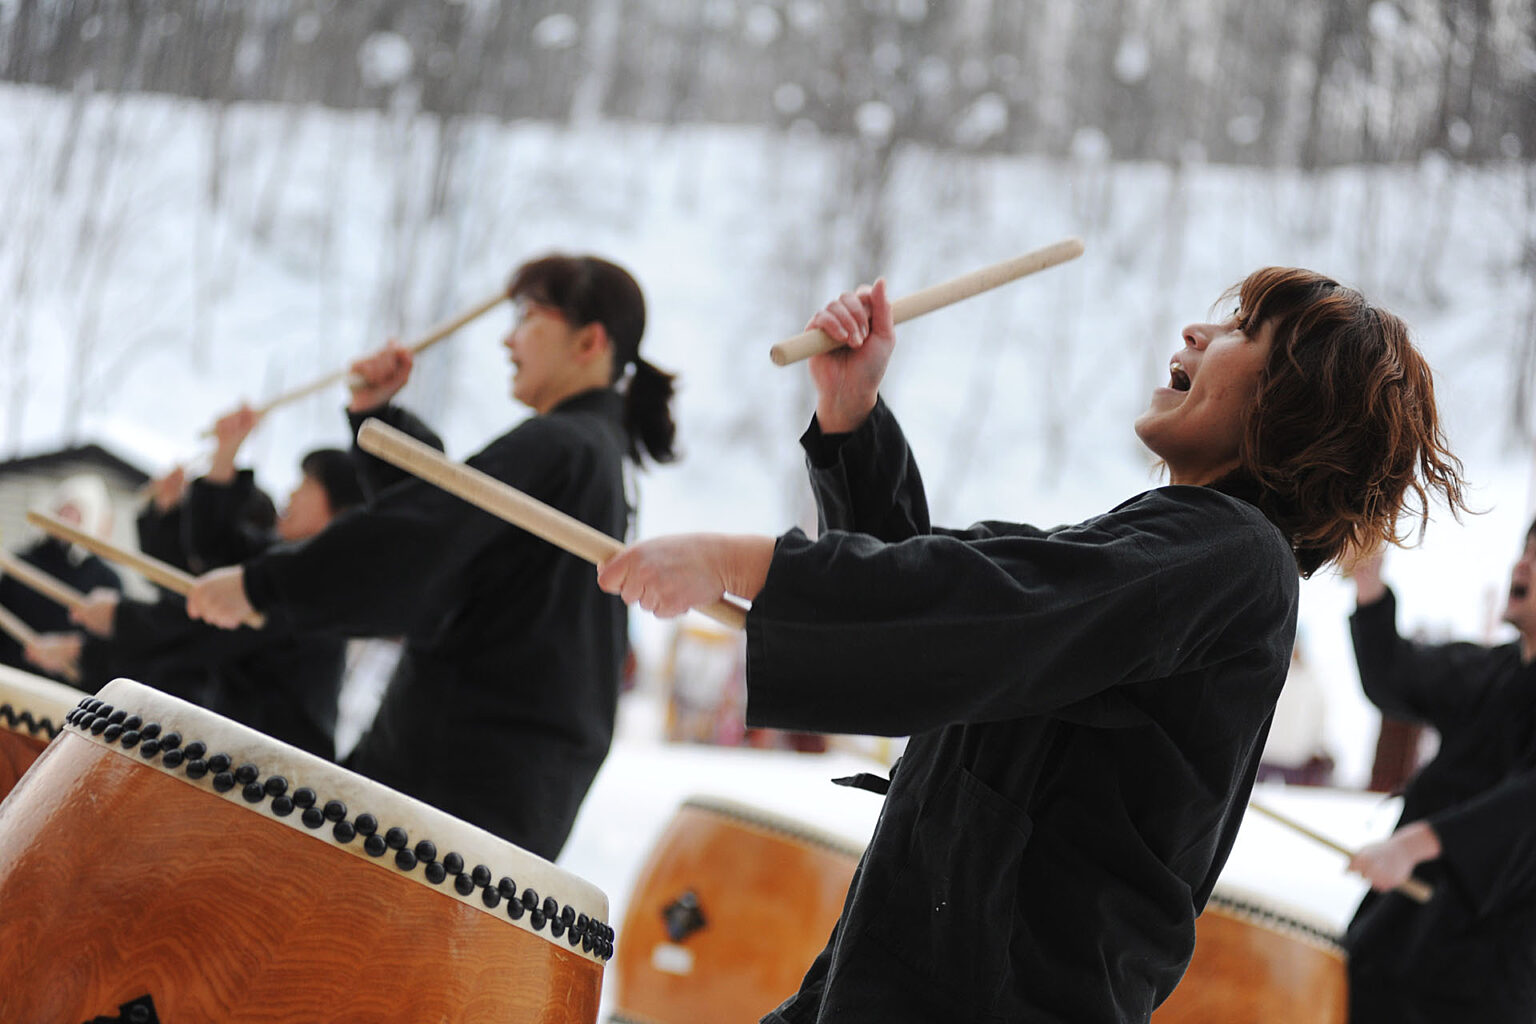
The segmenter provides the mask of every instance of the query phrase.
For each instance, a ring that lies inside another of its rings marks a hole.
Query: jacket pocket
[[[1018,871],[1033,824],[1023,811],[958,765],[928,798],[914,824],[905,856],[885,904],[872,916],[867,935],[957,1001],[956,1009],[974,1018],[992,1004],[1007,973],[1008,955],[1017,905]]]

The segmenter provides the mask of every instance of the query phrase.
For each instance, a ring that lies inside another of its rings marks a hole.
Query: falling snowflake
[[[954,138],[957,143],[966,146],[978,146],[1002,134],[1008,126],[1009,113],[1006,101],[996,93],[990,92],[978,96],[961,116],[954,129]]]
[[[385,87],[397,85],[408,76],[414,64],[414,55],[410,44],[403,36],[391,31],[379,31],[370,35],[360,46],[358,57],[361,76],[365,84],[371,87]]]
[[[568,49],[576,44],[580,34],[579,27],[574,18],[567,14],[561,13],[546,16],[537,23],[531,33],[531,40],[538,47],[549,50]]]
[[[859,134],[868,139],[875,141],[883,141],[891,136],[895,123],[895,113],[888,104],[878,101],[868,101],[861,104],[856,111],[855,120]]]

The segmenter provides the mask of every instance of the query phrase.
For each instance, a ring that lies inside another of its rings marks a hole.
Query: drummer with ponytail
[[[234,627],[251,608],[301,629],[342,631],[352,635],[405,635],[404,651],[374,721],[345,764],[551,860],[560,853],[582,800],[610,746],[627,635],[624,604],[594,588],[586,563],[354,448],[370,503],[304,544],[278,550],[200,579],[188,602],[191,615]],[[623,461],[668,463],[675,460],[674,377],[640,356],[647,311],[641,287],[624,268],[594,255],[550,254],[518,266],[507,285],[515,320],[503,343],[513,367],[511,397],[535,413],[467,459],[467,463],[616,538],[624,538],[631,514],[625,495]],[[443,448],[427,425],[393,401],[412,373],[412,352],[393,343],[355,364],[349,418],[354,432],[372,417]]]

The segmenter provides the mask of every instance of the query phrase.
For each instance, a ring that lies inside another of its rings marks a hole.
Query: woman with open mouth
[[[1330,279],[1307,270],[1264,268],[1233,289],[1230,317],[1186,326],[1165,387],[1157,388],[1134,429],[1165,466],[1169,481],[1082,523],[1050,529],[993,520],[955,531],[931,525],[916,461],[878,389],[896,340],[883,282],[838,297],[810,321],[844,347],[811,360],[817,415],[802,440],[819,506],[820,537],[691,535],[635,544],[599,569],[600,586],[661,615],[672,615],[731,593],[748,598],[748,723],[757,726],[913,737],[890,780],[882,815],[826,949],[809,968],[801,989],[765,1021],[1144,1021],[1173,990],[1191,958],[1195,923],[1234,841],[1293,645],[1300,575],[1399,536],[1399,516],[1424,519],[1431,492],[1461,508],[1460,466],[1443,444],[1430,372],[1400,320]]]

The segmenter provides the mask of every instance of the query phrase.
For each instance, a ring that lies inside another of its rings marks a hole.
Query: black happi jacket
[[[405,636],[404,649],[374,722],[346,763],[359,772],[438,807],[548,859],[557,857],[611,741],[627,633],[623,602],[598,590],[592,565],[425,482],[413,479],[357,450],[370,500],[366,509],[344,515],[307,543],[265,554],[245,564],[245,591],[258,609],[303,628],[339,629],[355,635]],[[573,396],[547,414],[530,418],[467,460],[473,466],[619,539],[628,522],[621,467],[626,447],[620,394],[603,388]],[[391,405],[372,414],[419,437],[425,433],[416,418]]]
[[[898,426],[882,402],[857,432],[825,437],[813,426],[804,438],[824,531],[814,543],[795,530],[778,540],[767,580],[748,618],[748,722],[785,729],[912,735],[837,926],[797,994],[764,1019],[773,1022],[892,1021],[1142,1022],[1174,988],[1192,955],[1195,921],[1233,844],[1290,656],[1299,588],[1291,546],[1254,506],[1208,487],[1164,487],[1138,495],[1100,517],[1051,530],[991,521],[957,532],[930,527],[920,477]]]
[[[1436,890],[1430,903],[1421,906],[1396,893],[1366,895],[1348,929],[1353,1023],[1527,1024],[1536,1018],[1536,665],[1522,665],[1518,643],[1491,648],[1469,643],[1425,644],[1404,639],[1397,633],[1395,598],[1390,592],[1381,600],[1356,609],[1350,625],[1365,694],[1385,712],[1433,726],[1441,734],[1438,754],[1407,784],[1400,823],[1426,821],[1441,839],[1442,856],[1415,871]]]
[[[181,598],[169,595],[151,603],[123,598],[115,613],[111,639],[88,641],[82,661],[98,684],[116,676],[127,676],[204,706],[274,738],[328,759],[335,757],[334,740],[338,698],[345,667],[345,637],[320,633],[297,633],[280,623],[258,630],[243,626],[231,632],[189,619]]]
[[[345,668],[346,637],[336,633],[297,630],[278,620],[261,629],[222,630],[187,618],[183,599],[165,594],[156,603],[122,599],[114,616],[112,638],[88,643],[82,660],[89,673],[102,679],[126,675],[200,704],[268,735],[322,757],[333,758],[338,699]],[[243,470],[227,485],[200,478],[189,487],[181,514],[188,563],[212,567],[241,562],[279,544],[275,532],[251,530],[243,515],[255,488],[253,474]]]

